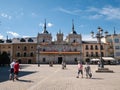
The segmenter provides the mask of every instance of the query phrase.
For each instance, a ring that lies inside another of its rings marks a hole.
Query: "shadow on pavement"
[[[19,79],[18,81],[22,82],[26,82],[30,83],[34,81],[28,80]]]
[[[103,78],[90,78],[92,79],[99,80],[103,80]]]
[[[5,81],[9,80],[10,68],[11,67],[0,67],[0,83]],[[37,73],[34,71],[35,72],[31,71],[20,71],[18,77],[20,77],[34,73]],[[25,82],[30,82],[30,80],[19,80]]]

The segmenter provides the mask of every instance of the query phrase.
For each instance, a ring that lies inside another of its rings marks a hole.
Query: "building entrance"
[[[62,62],[62,57],[58,57],[58,64],[61,64]]]

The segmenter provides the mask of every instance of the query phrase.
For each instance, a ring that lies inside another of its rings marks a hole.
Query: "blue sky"
[[[106,30],[111,34],[113,34],[114,30],[114,26],[115,27],[116,33],[120,34],[120,0],[0,0],[0,38],[6,39],[7,34],[8,36],[8,38],[23,37],[33,37],[37,36],[38,32],[41,33],[43,29],[43,25],[46,19],[48,33],[49,31],[55,39],[56,35],[56,34],[60,29],[64,34],[64,36],[68,35],[72,30],[72,18],[74,21],[75,30],[77,31],[77,33],[82,35],[83,40],[90,38],[90,32],[92,31],[97,32],[97,28],[98,26],[102,27],[105,32]]]

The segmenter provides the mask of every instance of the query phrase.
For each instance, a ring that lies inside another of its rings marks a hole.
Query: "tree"
[[[1,58],[0,62],[1,60],[1,65],[2,63],[4,67],[5,64],[10,64],[10,59],[7,53],[8,52],[3,52],[1,55],[0,60]]]

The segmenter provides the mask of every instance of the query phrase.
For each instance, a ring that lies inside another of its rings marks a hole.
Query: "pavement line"
[[[26,90],[35,90],[36,86],[37,87],[42,83],[51,77],[54,76],[55,72],[56,74],[59,70],[60,72],[60,69],[56,69],[58,70],[54,71],[54,74],[50,75],[51,76],[47,77],[36,84]]]

